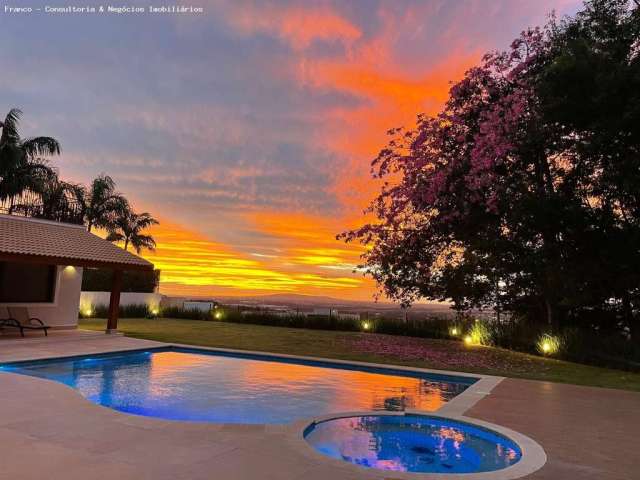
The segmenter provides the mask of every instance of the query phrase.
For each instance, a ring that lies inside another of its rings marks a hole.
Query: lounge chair
[[[24,330],[43,330],[45,335],[48,336],[48,330],[50,327],[44,324],[40,319],[29,316],[28,309],[25,307],[7,307],[9,317],[5,319],[0,320],[0,326],[5,327],[15,328],[19,329],[22,337],[24,337]]]

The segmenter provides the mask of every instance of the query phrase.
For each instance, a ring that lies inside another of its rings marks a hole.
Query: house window
[[[5,262],[0,262],[0,303],[50,303],[54,301],[56,274],[56,266],[52,265],[44,265],[23,263]]]

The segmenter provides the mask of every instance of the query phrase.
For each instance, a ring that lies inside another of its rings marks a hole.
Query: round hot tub
[[[515,442],[496,432],[470,423],[433,416],[408,414],[404,415],[381,415],[357,416],[331,419],[312,424],[304,431],[304,438],[315,450],[327,456],[364,467],[386,470],[422,473],[449,473],[453,474],[491,472],[509,467],[521,460],[522,450]]]

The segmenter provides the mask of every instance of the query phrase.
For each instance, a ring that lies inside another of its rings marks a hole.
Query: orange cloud
[[[450,85],[480,58],[484,46],[478,45],[477,50],[457,44],[454,34],[445,30],[451,41],[445,55],[427,61],[415,57],[415,65],[400,61],[397,52],[403,32],[424,29],[425,19],[437,14],[437,6],[424,5],[402,12],[383,4],[376,13],[379,24],[377,30],[367,35],[334,8],[326,5],[302,6],[261,5],[217,2],[230,26],[241,36],[269,35],[288,44],[293,49],[287,65],[277,70],[283,81],[292,83],[302,91],[341,92],[360,101],[304,113],[318,126],[311,141],[319,148],[336,152],[335,181],[329,188],[343,207],[339,215],[328,217],[297,211],[266,211],[247,207],[241,217],[243,225],[265,241],[254,245],[244,245],[242,251],[165,223],[154,231],[158,244],[158,252],[148,257],[163,271],[163,291],[171,293],[208,295],[221,292],[227,294],[267,293],[275,291],[332,295],[370,299],[375,289],[373,282],[353,272],[363,250],[359,246],[336,241],[335,234],[363,223],[362,210],[380,187],[369,175],[369,162],[386,143],[385,132],[391,127],[414,124],[418,112],[435,113],[446,99]],[[209,127],[194,129],[192,113],[184,113],[185,145],[216,141],[243,144],[250,134],[241,124],[229,126],[216,124],[217,115],[198,112],[195,118],[211,120]],[[260,167],[244,165],[222,171],[218,168],[194,173],[201,181],[224,179],[232,185],[239,179],[264,174]],[[345,48],[342,54],[318,57],[308,48],[316,41],[340,42]],[[246,204],[250,196],[239,188],[236,193],[238,201]],[[279,141],[288,140],[290,133],[278,130]],[[200,186],[199,195],[207,196],[206,186]],[[158,115],[154,114],[146,122],[158,122]]]
[[[348,271],[328,271],[299,268],[300,265],[321,265],[322,254],[307,248],[305,257],[294,249],[283,251],[282,255],[252,255],[240,252],[172,223],[163,221],[150,231],[157,243],[157,251],[144,253],[144,257],[154,263],[155,267],[161,270],[161,293],[183,295],[247,295],[278,292],[327,295],[338,292],[352,298],[370,298],[369,288],[372,284],[365,279]],[[339,257],[325,257],[326,263],[330,264]]]
[[[325,126],[318,141],[338,153],[342,161],[338,167],[341,173],[332,189],[343,205],[350,205],[352,213],[358,215],[381,186],[369,176],[369,163],[386,143],[385,133],[389,128],[404,125],[411,128],[419,113],[435,114],[447,98],[451,81],[461,77],[479,58],[480,52],[475,54],[452,56],[434,65],[420,79],[381,63],[376,66],[345,61],[305,61],[300,64],[297,73],[297,82],[306,88],[331,89],[346,92],[364,100],[360,106],[336,108],[326,114]],[[387,54],[381,53],[381,60]]]
[[[259,9],[244,5],[232,9],[229,16],[229,20],[238,31],[245,35],[258,33],[271,34],[285,41],[295,50],[299,51],[308,48],[315,40],[332,41],[339,41],[347,44],[359,39],[363,33],[356,26],[327,7],[314,7],[310,8],[294,7],[272,7],[268,9],[261,8]]]

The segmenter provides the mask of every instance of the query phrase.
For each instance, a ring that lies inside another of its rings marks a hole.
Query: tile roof
[[[94,267],[106,267],[128,269],[153,269],[153,264],[144,259],[125,250],[89,232],[82,226],[68,224],[51,221],[0,214],[0,259],[16,260],[25,259],[36,260],[40,257],[47,257],[47,261],[52,261],[57,264],[64,264]]]

